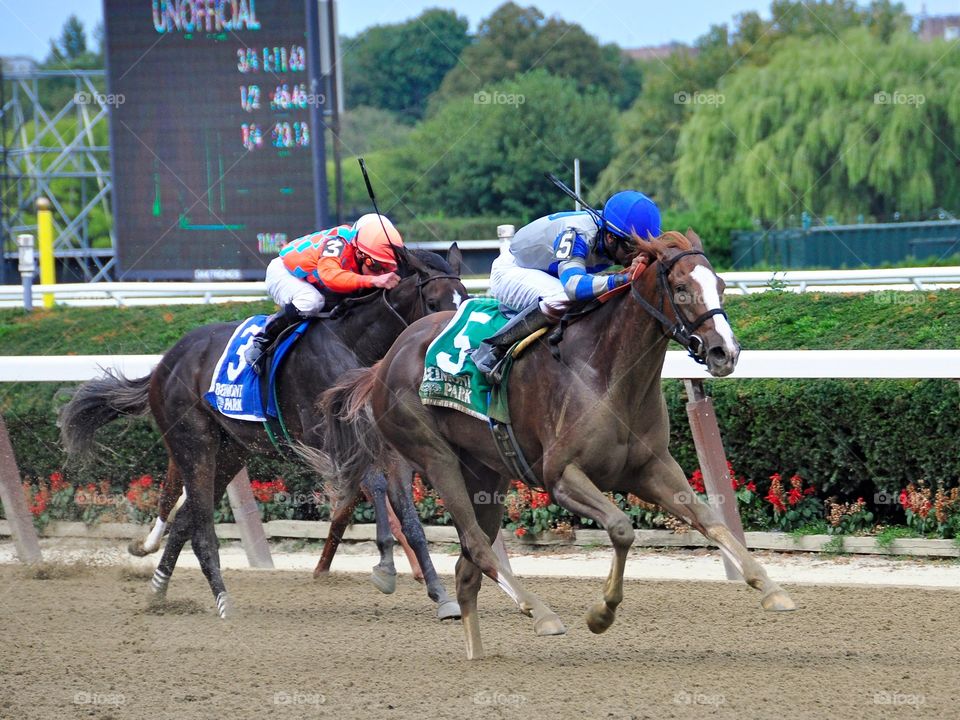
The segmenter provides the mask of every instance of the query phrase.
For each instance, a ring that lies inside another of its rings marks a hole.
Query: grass
[[[876,535],[874,537],[876,545],[885,552],[890,552],[894,541],[901,538],[912,538],[919,537],[917,533],[911,529],[903,526],[892,526],[886,528]]]
[[[822,545],[821,550],[822,553],[828,555],[841,555],[846,554],[844,547],[844,536],[840,535],[832,536],[831,539]]]
[[[820,520],[813,523],[808,524],[790,531],[790,534],[795,541],[799,541],[804,536],[823,534],[827,534],[827,524],[825,520]]]

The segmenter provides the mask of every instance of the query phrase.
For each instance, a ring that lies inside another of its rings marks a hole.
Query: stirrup
[[[244,358],[255,374],[262,375],[264,364],[268,355],[268,352],[273,343],[271,342],[264,346],[261,346],[255,343],[245,353]],[[251,361],[250,355],[255,355]]]

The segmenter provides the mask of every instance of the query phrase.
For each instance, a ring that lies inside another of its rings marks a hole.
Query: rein
[[[692,359],[699,364],[706,364],[706,359],[702,356],[703,342],[694,332],[707,320],[718,315],[727,316],[723,308],[714,308],[703,313],[691,321],[686,316],[676,304],[668,280],[668,276],[677,261],[684,257],[696,255],[705,256],[702,251],[689,250],[677,254],[667,262],[661,261],[657,263],[657,285],[660,297],[659,308],[655,307],[642,296],[635,285],[631,284],[630,295],[643,309],[661,324],[666,335],[684,347]],[[676,320],[672,323],[664,313],[664,297],[669,302]]]

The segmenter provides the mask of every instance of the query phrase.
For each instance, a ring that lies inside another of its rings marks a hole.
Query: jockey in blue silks
[[[490,281],[490,293],[502,303],[519,312],[498,333],[483,341],[472,356],[476,366],[494,382],[499,382],[502,363],[507,350],[515,343],[539,329],[556,323],[572,302],[590,300],[629,282],[629,273],[598,274],[614,265],[627,265],[629,252],[634,248],[633,235],[644,238],[660,236],[660,212],[656,204],[643,193],[629,190],[616,193],[606,202],[602,214],[602,224],[588,211],[561,212],[542,217],[521,228],[493,263]]]

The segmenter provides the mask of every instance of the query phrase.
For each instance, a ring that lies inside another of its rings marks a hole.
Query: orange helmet
[[[382,265],[396,267],[397,259],[392,247],[403,247],[402,237],[388,218],[374,213],[362,215],[355,223],[354,227],[357,231],[355,242],[357,249],[363,254]]]

